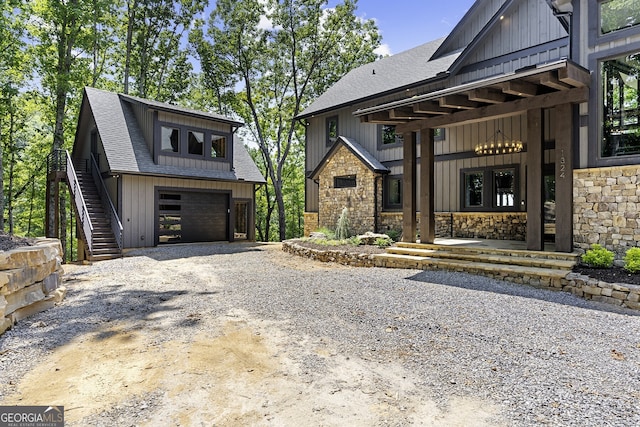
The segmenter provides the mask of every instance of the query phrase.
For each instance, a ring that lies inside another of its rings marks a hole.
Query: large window
[[[461,171],[462,177],[461,181],[462,185],[462,209],[469,211],[510,211],[518,209],[518,166],[506,166],[504,167],[473,169],[465,169]]]
[[[154,152],[157,160],[157,155],[196,158],[204,160],[220,160],[225,161],[229,155],[232,155],[232,149],[229,145],[233,134],[171,123],[156,122],[156,138]]]
[[[179,129],[166,126],[161,126],[161,150],[165,152],[173,152],[178,153],[180,150],[180,131]]]
[[[204,139],[204,132],[188,131],[188,153],[195,155],[203,155]]]
[[[640,0],[608,0],[600,2],[600,33],[603,35],[619,30],[635,26],[640,24]]]
[[[603,113],[601,156],[606,157],[640,154],[640,93],[638,85],[640,74],[640,53],[629,54],[601,62]]]
[[[402,175],[385,175],[383,183],[383,208],[386,210],[398,210],[402,209]]]
[[[333,116],[326,119],[326,129],[327,139],[326,143],[328,147],[332,145],[337,141],[339,135],[338,122],[338,116]]]
[[[224,135],[211,134],[211,158],[226,158],[226,153],[227,139]]]

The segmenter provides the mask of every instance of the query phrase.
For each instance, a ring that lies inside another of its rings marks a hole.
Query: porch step
[[[570,254],[551,252],[499,249],[482,247],[433,245],[429,244],[399,243],[395,246],[387,249],[386,253],[375,255],[376,264],[382,267],[409,268],[428,270],[442,270],[464,272],[530,285],[561,289],[566,283],[565,278],[571,271],[578,259],[578,254]]]

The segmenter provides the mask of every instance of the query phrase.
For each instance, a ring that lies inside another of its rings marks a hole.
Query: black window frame
[[[403,187],[402,185],[403,175],[399,174],[397,175],[385,175],[383,179],[383,190],[382,194],[383,202],[383,211],[401,211],[403,204]],[[399,202],[393,204],[390,200],[391,193],[391,186],[392,182],[398,182],[399,194]]]
[[[335,116],[331,116],[326,118],[325,126],[326,136],[326,146],[332,146],[337,140],[339,136],[339,118],[336,114]],[[332,123],[335,123],[335,136],[331,136],[332,130],[331,131]]]
[[[232,155],[232,143],[233,133],[203,128],[196,126],[185,125],[167,121],[161,121],[156,119],[155,123],[154,140],[154,160],[157,164],[159,156],[175,157],[189,159],[194,159],[207,161],[230,162]],[[179,133],[179,146],[177,152],[169,151],[163,151],[161,145],[162,127],[177,129]],[[189,152],[189,132],[196,132],[204,134],[203,150],[202,154],[193,154]],[[225,137],[225,157],[214,157],[211,155],[212,151],[212,136],[215,135]]]
[[[460,170],[460,210],[464,212],[514,212],[520,210],[520,164],[509,164],[507,165],[493,166],[487,167],[465,168]],[[514,182],[513,206],[497,206],[495,186],[496,178],[496,171],[513,170]],[[483,173],[483,186],[482,190],[483,206],[467,206],[466,199],[466,176],[475,173]]]
[[[349,175],[334,176],[334,183],[333,188],[339,189],[344,188],[357,188],[357,175],[352,174]]]

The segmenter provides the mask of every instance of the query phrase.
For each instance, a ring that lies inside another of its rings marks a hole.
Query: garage
[[[229,204],[230,194],[225,192],[184,191],[177,190],[158,190],[156,199],[157,223],[157,244],[202,242],[217,241],[229,241]]]

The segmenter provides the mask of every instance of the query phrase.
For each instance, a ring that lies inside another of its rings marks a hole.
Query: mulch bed
[[[573,270],[574,272],[582,274],[598,280],[610,283],[623,283],[636,285],[640,285],[640,273],[629,273],[621,267],[603,268],[593,268],[582,265],[577,265]]]
[[[5,251],[25,246],[32,246],[34,243],[34,239],[21,237],[12,235],[2,232],[0,232],[0,251]]]

